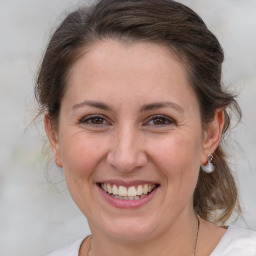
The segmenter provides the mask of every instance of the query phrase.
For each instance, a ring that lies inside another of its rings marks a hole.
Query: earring
[[[207,173],[212,173],[215,169],[215,168],[211,162],[212,162],[213,158],[213,156],[211,155],[208,156],[208,161],[207,165],[201,165],[202,170]]]

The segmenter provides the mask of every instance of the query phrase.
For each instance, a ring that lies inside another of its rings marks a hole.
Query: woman
[[[169,0],[102,0],[89,8],[82,8],[68,15],[52,37],[45,54],[39,74],[36,89],[36,95],[45,117],[45,127],[56,164],[63,169],[68,188],[74,201],[88,220],[92,236],[54,252],[50,255],[74,256],[143,255],[213,255],[256,255],[256,232],[222,227],[235,209],[239,211],[237,189],[230,169],[225,159],[225,153],[220,144],[229,128],[230,120],[227,109],[231,107],[240,115],[240,109],[233,96],[221,88],[221,67],[223,60],[222,48],[216,38],[207,28],[199,16],[182,4]]]

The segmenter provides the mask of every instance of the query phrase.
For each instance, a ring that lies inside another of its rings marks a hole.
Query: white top
[[[217,246],[210,256],[256,256],[256,232],[231,226],[230,226]]]
[[[235,227],[230,226],[217,246],[210,256],[256,256],[256,232]],[[81,244],[84,239],[81,239],[67,246],[66,246],[51,253],[46,256],[79,256],[79,251]]]
[[[80,247],[84,239],[81,239],[71,244],[61,248],[54,251],[49,254],[46,255],[49,256],[79,256],[79,253]]]

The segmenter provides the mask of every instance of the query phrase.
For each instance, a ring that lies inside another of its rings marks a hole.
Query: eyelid
[[[99,114],[89,114],[91,115],[81,116],[83,117],[79,118],[78,123],[81,124],[99,127],[99,126],[110,125],[111,125],[111,121],[105,115]],[[174,119],[162,114],[154,114],[156,115],[149,116],[146,120],[142,125],[145,126],[163,127],[164,126],[176,125],[176,121]],[[168,123],[162,124],[149,124],[149,122],[154,120],[155,119],[162,119],[166,121]],[[98,118],[103,119],[103,123],[101,124],[95,124],[91,122],[87,122],[93,119],[94,118]]]
[[[161,127],[163,126],[174,125],[172,124],[176,125],[176,121],[173,119],[165,115],[161,114],[155,114],[157,115],[153,115],[147,118],[147,121],[142,125],[144,126],[146,125],[151,121],[158,118],[160,119],[164,119],[165,120],[169,122],[167,124],[157,125],[152,124],[149,126],[156,126]]]
[[[81,124],[84,124],[94,126],[102,126],[108,124],[110,124],[110,122],[107,117],[101,114],[92,114],[90,115],[84,116],[80,118],[78,122]],[[93,119],[94,118],[100,118],[104,120],[105,122],[102,124],[96,124],[91,123],[87,122],[91,119]]]

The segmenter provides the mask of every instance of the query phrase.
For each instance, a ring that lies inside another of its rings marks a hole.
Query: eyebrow
[[[180,112],[184,112],[184,109],[179,105],[173,102],[155,102],[157,103],[152,103],[143,105],[140,109],[140,112],[143,112],[157,109],[162,108],[167,108],[165,107],[172,108],[173,108]],[[72,108],[74,110],[86,106],[88,106],[104,110],[108,111],[112,111],[112,108],[106,104],[102,102],[96,101],[86,100],[82,102],[74,105]]]
[[[112,110],[111,107],[110,107],[106,104],[102,102],[97,101],[85,100],[84,102],[76,104],[71,108],[74,110],[75,110],[82,107],[87,106],[88,106],[101,109],[104,110],[108,110],[108,111]]]
[[[165,107],[172,108],[173,108],[180,112],[184,112],[184,109],[179,105],[173,102],[158,102],[154,103],[148,104],[142,106],[140,110],[141,112],[153,110],[161,108],[167,108]]]

